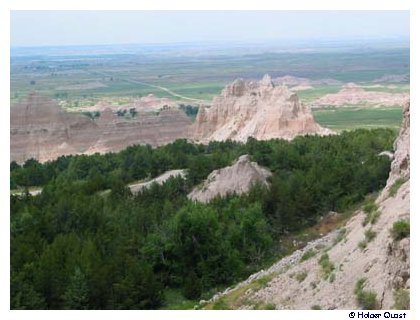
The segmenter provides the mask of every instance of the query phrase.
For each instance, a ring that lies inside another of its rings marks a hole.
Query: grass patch
[[[362,278],[357,281],[354,292],[355,293],[357,302],[360,307],[364,310],[372,310],[377,309],[378,305],[378,303],[376,297],[377,296],[375,292],[366,290],[364,288],[367,280],[366,278]]]
[[[259,290],[267,286],[267,285],[277,274],[273,273],[273,274],[268,275],[260,278],[243,287],[236,289],[220,298],[216,302],[211,302],[203,306],[203,309],[212,310],[210,309],[217,310],[224,310],[237,309],[241,306],[249,303],[246,303],[246,293],[249,289],[254,292]]]
[[[380,212],[376,203],[375,204],[375,199],[369,199],[363,206],[363,210],[366,215],[365,219],[362,223],[363,227],[370,223],[371,224],[375,224],[380,216]]]
[[[265,310],[276,310],[276,308],[275,304],[269,303],[267,304],[265,304],[264,307]]]
[[[303,282],[306,278],[307,276],[307,272],[305,271],[301,271],[303,272],[299,272],[295,274],[295,278],[299,283]]]
[[[312,305],[311,308],[311,310],[322,310],[322,307],[319,305]]]
[[[220,298],[213,304],[212,309],[215,310],[230,310],[230,309],[225,299],[224,298]]]
[[[264,287],[272,280],[273,276],[271,275],[267,275],[255,280],[256,287],[255,285],[254,288],[255,289],[259,289]]]
[[[390,188],[389,191],[389,195],[392,197],[394,197],[398,191],[399,189],[407,180],[406,178],[398,178]]]
[[[194,309],[195,305],[197,305],[197,302],[185,298],[181,292],[180,290],[172,289],[166,289],[164,292],[164,299],[165,303],[161,309],[166,310],[189,310]]]
[[[310,249],[306,251],[302,256],[300,260],[300,262],[306,261],[307,260],[311,258],[316,255],[316,251],[312,249]]]
[[[367,246],[367,241],[365,240],[363,240],[359,242],[358,245],[359,249],[363,251]]]
[[[321,267],[323,275],[324,280],[327,280],[330,276],[332,272],[333,272],[335,268],[333,263],[329,260],[329,256],[326,252],[325,254],[323,254],[319,260],[319,264]]]
[[[376,236],[376,232],[374,232],[371,228],[365,231],[365,239],[358,243],[358,245],[359,249],[364,250],[367,246],[367,244],[373,240]]]
[[[393,309],[402,310],[409,310],[410,308],[410,290],[406,289],[399,289],[394,291],[394,304]]]
[[[338,232],[337,236],[334,241],[334,245],[344,240],[347,232],[346,228],[342,227],[344,228],[340,228]]]
[[[399,128],[402,121],[402,116],[401,107],[388,107],[380,108],[364,107],[358,106],[360,107],[337,107],[313,109],[313,113],[316,120],[319,123],[323,126],[339,131],[348,130],[353,130],[357,128],[365,128],[367,129],[384,127],[395,128]]]
[[[376,236],[376,232],[374,232],[371,228],[365,231],[365,237],[367,241],[367,242],[371,242]]]
[[[363,206],[363,211],[368,214],[369,213],[373,212],[379,209],[378,208],[378,207],[376,203],[375,204],[375,199],[369,199]]]
[[[260,303],[255,304],[253,308],[255,310],[276,310],[276,305],[272,303],[264,303],[260,302]]]
[[[395,222],[394,223],[391,229],[391,234],[394,240],[398,241],[409,236],[410,234],[410,224],[409,220],[405,219],[402,219]]]
[[[373,211],[373,212],[366,214],[366,216],[362,223],[363,226],[366,226],[368,224],[375,224],[378,220],[381,213],[380,211]]]

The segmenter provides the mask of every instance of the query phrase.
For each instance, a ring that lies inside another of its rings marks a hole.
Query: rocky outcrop
[[[180,138],[187,138],[187,128],[191,125],[191,121],[183,112],[173,108],[167,108],[157,113],[140,112],[135,119],[126,119],[122,117],[118,117],[109,109],[105,109],[99,118],[94,120],[82,115],[63,111],[55,101],[31,93],[28,98],[11,107],[10,149],[11,153],[11,160],[21,163],[30,158],[35,158],[42,162],[54,159],[62,155],[79,154],[86,153],[90,154],[97,152],[101,153],[118,151],[130,145],[137,144],[148,144],[156,146],[171,142]]]
[[[166,144],[181,138],[187,138],[187,128],[191,125],[191,121],[182,111],[172,108],[162,110],[158,115],[154,113],[139,112],[136,118],[131,120],[123,119],[117,116],[109,109],[105,110],[98,120],[98,123],[101,130],[101,134],[96,142],[90,146],[86,152],[87,154],[119,151],[130,145],[137,144],[149,144],[153,146],[157,146]]]
[[[391,165],[391,170],[390,175],[387,182],[387,188],[393,184],[395,180],[401,177],[404,178],[409,179],[410,175],[410,104],[411,103],[407,102],[404,107],[403,114],[403,123],[398,137],[394,144],[394,160]]]
[[[63,111],[55,101],[46,98],[35,94],[30,94],[26,99],[12,106],[10,116],[10,147],[11,161],[23,162],[27,159],[34,158],[40,161],[45,161],[56,158],[62,155],[76,154],[84,151],[97,139],[98,125],[88,118],[77,114],[69,114]]]
[[[192,129],[192,135],[194,139],[205,143],[213,140],[220,141],[228,139],[245,142],[250,136],[259,140],[275,138],[293,139],[296,135],[317,134],[331,134],[330,130],[321,127],[314,119],[311,111],[302,104],[296,94],[289,91],[286,86],[275,86],[267,74],[260,82],[247,82],[242,79],[238,79],[225,87],[220,96],[214,97],[211,107],[201,107],[197,115],[196,121]]]
[[[241,155],[236,163],[231,166],[213,171],[201,185],[194,188],[188,196],[189,199],[201,202],[208,202],[218,196],[223,196],[234,193],[239,194],[248,192],[252,186],[257,183],[268,186],[267,178],[271,176],[271,171],[259,166],[256,162],[251,162],[249,155]]]
[[[409,93],[395,93],[376,91],[367,91],[362,87],[353,83],[347,83],[339,92],[335,93],[327,94],[313,102],[312,107],[331,106],[356,105],[363,105],[365,104],[387,106],[395,106],[397,105],[402,106],[409,97]]]
[[[410,107],[408,102],[404,109],[404,121],[398,138],[395,143],[395,152],[388,181],[386,186],[376,201],[379,215],[376,223],[364,223],[367,214],[358,210],[342,229],[334,231],[296,251],[290,256],[282,259],[266,270],[262,270],[235,287],[218,294],[213,301],[230,294],[235,295],[235,299],[242,302],[241,308],[247,309],[262,303],[271,303],[278,309],[309,309],[313,308],[332,309],[359,309],[360,307],[354,292],[356,284],[359,280],[365,278],[365,289],[373,292],[376,296],[376,309],[393,309],[395,304],[395,291],[410,289],[410,237],[399,240],[393,240],[390,231],[395,221],[410,218]],[[271,280],[259,290],[248,290],[243,293],[239,289],[263,277]],[[321,265],[319,257],[328,253],[329,272],[327,275]],[[397,179],[403,179],[402,185],[391,195],[389,191]],[[365,240],[367,231],[374,237],[361,248],[360,243]],[[312,251],[314,256],[302,261],[303,254]]]

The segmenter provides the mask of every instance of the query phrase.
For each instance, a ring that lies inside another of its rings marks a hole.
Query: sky
[[[11,11],[11,47],[28,46],[94,45],[103,44],[198,42],[215,41],[227,42],[232,41],[257,41],[291,39],[347,38],[362,37],[409,37],[409,11]]]

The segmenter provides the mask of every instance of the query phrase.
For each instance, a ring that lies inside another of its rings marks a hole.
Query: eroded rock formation
[[[157,146],[169,143],[177,139],[183,138],[187,138],[187,130],[191,123],[190,119],[183,112],[173,108],[163,109],[158,115],[154,113],[139,112],[136,118],[131,120],[122,119],[114,114],[110,109],[105,110],[98,120],[98,124],[101,130],[101,134],[95,143],[90,146],[86,153],[90,154],[98,152],[119,151],[130,145],[137,144],[149,144],[153,146]]]
[[[410,286],[410,237],[395,240],[390,232],[395,221],[410,218],[410,107],[408,102],[404,109],[404,121],[398,138],[395,143],[395,154],[387,184],[376,201],[378,217],[376,223],[364,223],[367,214],[360,210],[350,219],[342,229],[334,231],[319,239],[315,240],[302,249],[296,251],[291,255],[280,260],[269,268],[250,276],[248,280],[240,283],[235,287],[218,294],[210,301],[215,301],[226,295],[232,294],[242,303],[240,308],[247,309],[257,305],[272,304],[278,309],[309,309],[313,308],[330,309],[358,309],[362,307],[355,294],[355,288],[358,281],[365,278],[364,290],[371,292],[374,298],[370,302],[378,309],[402,308],[407,303]],[[271,280],[259,290],[248,290],[238,298],[242,288],[263,277]],[[324,270],[319,258],[327,253],[329,268]],[[405,294],[405,301],[396,305],[396,295],[399,291]],[[301,259],[306,252],[312,252],[313,258]],[[394,187],[397,180],[401,181],[398,189]],[[367,233],[371,234],[371,239],[366,241]],[[389,192],[393,186],[394,193]],[[363,240],[367,242],[362,246]]]
[[[313,102],[313,107],[322,106],[332,106],[355,105],[361,105],[366,104],[386,106],[394,106],[398,105],[402,106],[409,97],[409,93],[395,93],[376,91],[367,91],[362,87],[353,83],[347,83],[339,92],[335,93],[327,94]]]
[[[137,144],[149,144],[156,146],[171,142],[179,138],[187,138],[187,129],[191,124],[190,119],[182,112],[176,109],[168,108],[156,113],[139,112],[135,119],[126,119],[122,117],[118,117],[109,109],[104,110],[98,119],[94,120],[80,114],[68,113],[62,110],[56,102],[36,94],[30,94],[26,99],[11,107],[10,149],[11,153],[11,160],[21,163],[30,158],[35,158],[42,162],[54,159],[62,155],[89,153],[100,153],[118,151],[130,145]]]
[[[247,193],[253,184],[260,183],[264,185],[268,185],[267,178],[271,176],[271,172],[265,168],[261,167],[255,162],[251,162],[249,155],[242,155],[234,165],[216,170],[211,173],[202,185],[195,187],[188,196],[189,199],[201,202],[208,202],[217,196],[223,196],[234,193],[238,194]]]
[[[45,161],[56,158],[62,155],[76,154],[84,151],[97,139],[98,125],[87,117],[76,114],[70,114],[63,111],[55,101],[46,98],[35,94],[30,94],[26,99],[12,106],[10,114],[10,145],[11,161],[23,162],[27,159],[34,158],[40,161]]]
[[[192,135],[194,139],[205,143],[213,140],[220,141],[230,139],[245,142],[250,136],[260,140],[275,138],[293,139],[296,135],[315,134],[323,135],[333,133],[316,123],[310,110],[301,103],[297,95],[291,92],[284,86],[275,86],[267,74],[260,82],[247,82],[242,79],[238,79],[225,87],[220,96],[214,98],[210,107],[200,107],[195,123],[192,128]]]

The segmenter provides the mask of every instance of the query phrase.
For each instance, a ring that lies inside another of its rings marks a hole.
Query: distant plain
[[[317,47],[312,45],[283,49],[278,46],[254,46],[255,50],[249,45],[202,45],[192,44],[176,45],[95,47],[78,47],[12,48],[11,57],[11,105],[31,92],[36,91],[43,95],[59,100],[61,105],[69,110],[75,107],[91,106],[101,100],[118,105],[129,103],[135,99],[150,94],[193,105],[210,103],[213,97],[218,95],[225,85],[237,78],[258,79],[267,73],[274,78],[288,75],[312,80],[333,79],[346,83],[353,82],[363,86],[368,91],[384,91],[394,93],[409,93],[409,81],[392,82],[392,78],[382,85],[379,79],[384,77],[409,75],[409,48],[403,45],[387,44],[353,47],[346,43],[334,43]],[[401,106],[372,108],[363,105],[343,108],[322,108],[314,111],[315,116],[321,124],[336,130],[352,129],[359,127],[387,127],[398,128],[401,122]],[[310,89],[297,92],[302,102],[308,105],[325,94],[338,92],[341,88],[341,84],[315,84]]]

